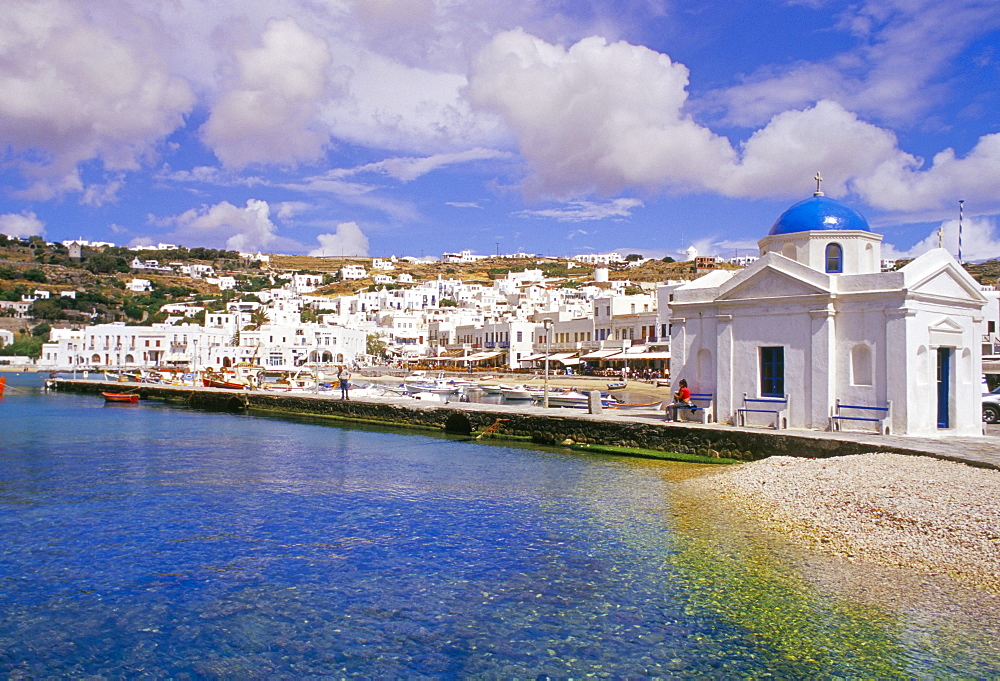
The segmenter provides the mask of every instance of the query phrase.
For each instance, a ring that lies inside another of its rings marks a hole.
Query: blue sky
[[[744,1],[630,0],[289,0],[212,2],[188,0],[4,0],[0,21],[0,233],[58,240],[80,238],[133,245],[161,243],[315,255],[430,256],[468,248],[479,254],[520,251],[548,255],[616,251],[675,257],[693,243],[703,255],[750,253],[784,208],[812,194],[817,170],[825,179],[822,190],[860,210],[885,238],[884,255],[914,256],[935,245],[939,226],[956,251],[959,200],[964,200],[963,257],[975,261],[1000,256],[1000,4],[993,0]]]

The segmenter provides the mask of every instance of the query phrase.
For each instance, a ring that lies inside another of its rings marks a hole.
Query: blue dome
[[[865,218],[859,213],[845,204],[821,195],[811,197],[792,206],[779,217],[769,231],[769,235],[777,235],[809,231],[830,230],[854,230],[870,232],[870,228]]]

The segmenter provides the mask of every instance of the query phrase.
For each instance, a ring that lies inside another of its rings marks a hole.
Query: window
[[[843,254],[841,246],[835,243],[829,243],[826,248],[826,273],[839,273],[843,271]]]
[[[784,397],[784,366],[783,347],[761,347],[760,352],[760,376],[761,382],[760,393],[762,397]]]

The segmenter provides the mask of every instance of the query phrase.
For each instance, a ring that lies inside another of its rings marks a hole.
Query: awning
[[[651,351],[649,352],[632,355],[628,355],[625,359],[632,360],[661,360],[670,359],[671,355],[669,351]]]
[[[619,347],[615,349],[603,349],[594,351],[585,355],[581,355],[580,359],[603,359],[613,355],[617,354],[621,351]]]
[[[537,355],[532,355],[525,357],[520,358],[519,362],[531,361],[535,361],[540,360],[545,358],[545,354],[535,354]]]
[[[627,352],[621,353],[608,357],[603,358],[609,361],[630,361],[653,360],[667,360],[671,358],[670,351],[649,351],[647,352]]]
[[[554,353],[549,355],[549,359],[553,361],[558,361],[562,362],[564,360],[576,357],[576,353],[572,352],[565,353]]]
[[[504,351],[495,351],[493,352],[482,352],[471,355],[465,358],[468,361],[480,361],[494,358],[505,353]]]

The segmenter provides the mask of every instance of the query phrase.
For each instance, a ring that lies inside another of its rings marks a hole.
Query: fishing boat
[[[102,392],[101,395],[105,398],[106,402],[117,403],[122,403],[137,402],[139,399],[139,395],[134,393],[126,394]]]
[[[619,390],[623,389],[627,387],[627,381],[619,381],[617,382],[611,382],[607,383],[607,388],[610,390]]]
[[[218,374],[205,374],[202,378],[203,387],[227,389],[244,390],[249,388],[249,386],[245,384],[228,381]]]

